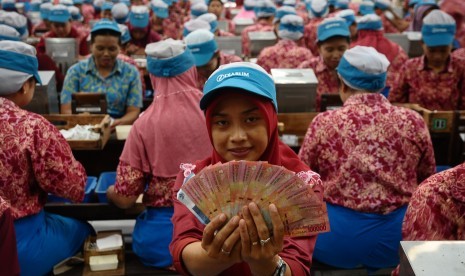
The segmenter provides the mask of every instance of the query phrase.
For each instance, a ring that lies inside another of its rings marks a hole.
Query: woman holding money
[[[222,213],[211,219],[207,225],[203,225],[181,202],[175,199],[173,220],[174,230],[173,239],[170,248],[176,270],[181,274],[205,275],[309,275],[316,235],[311,233],[299,238],[284,237],[284,225],[274,202],[267,207],[273,227],[270,231],[256,202],[251,202],[242,206],[238,215],[228,216]],[[317,203],[321,204],[322,190],[320,177],[299,160],[296,154],[279,140],[277,126],[277,103],[274,82],[264,69],[252,63],[241,62],[221,66],[206,82],[200,105],[206,116],[206,123],[211,142],[214,148],[210,157],[193,165],[183,164],[184,174],[179,174],[174,189],[176,193],[182,188],[184,177],[189,177],[202,171],[205,167],[219,163],[224,163],[235,160],[266,161],[270,164],[282,166],[298,175],[318,196]]]

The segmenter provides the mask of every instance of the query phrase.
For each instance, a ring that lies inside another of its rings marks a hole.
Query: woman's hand
[[[242,208],[243,219],[240,220],[239,225],[241,244],[241,253],[243,261],[248,263],[254,275],[272,275],[276,267],[278,260],[277,254],[282,251],[283,247],[284,231],[284,226],[281,220],[277,209],[274,204],[269,204],[269,211],[273,227],[273,231],[272,236],[268,229],[264,219],[257,205],[252,202]]]
[[[227,222],[227,218],[225,214],[220,214],[211,221],[204,229],[201,245],[209,257],[219,261],[228,262],[232,265],[242,261],[241,256],[241,243],[239,242],[240,236],[238,225],[240,220],[238,216],[235,216]]]

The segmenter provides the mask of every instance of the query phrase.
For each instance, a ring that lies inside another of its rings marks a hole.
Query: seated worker
[[[313,58],[300,64],[298,68],[309,68],[313,69],[318,80],[315,111],[321,111],[321,94],[339,94],[340,81],[337,75],[336,68],[345,51],[349,49],[350,41],[350,33],[345,20],[341,18],[334,17],[332,18],[328,18],[321,22],[317,30],[317,41],[319,56]]]
[[[454,19],[446,13],[439,10],[433,10],[425,17],[422,30],[423,50],[425,54],[420,57],[409,59],[404,65],[401,71],[399,80],[395,86],[391,88],[389,99],[392,102],[409,103],[416,103],[427,109],[434,110],[448,110],[465,109],[465,67],[463,63],[459,59],[451,58],[451,50],[456,28]]]
[[[129,9],[127,5],[123,3],[117,3],[111,8],[112,18],[119,24],[126,24],[129,18]]]
[[[401,21],[402,21],[393,11],[391,7],[391,1],[387,0],[375,0],[374,2],[375,14],[379,16],[381,18],[383,29],[385,33],[399,33],[399,30],[397,24]],[[402,31],[404,30],[408,27],[408,23],[405,22],[403,25]],[[392,19],[387,16],[386,17],[386,13],[391,15]],[[399,28],[401,28],[400,25]]]
[[[282,6],[278,8],[277,8],[273,22],[275,32],[277,32],[279,28],[279,24],[281,20],[284,16],[292,14],[293,15],[297,15],[297,12],[295,8],[294,7],[286,6]]]
[[[14,225],[14,219],[12,215],[10,206],[0,195],[0,258],[2,261],[2,266],[0,266],[0,275],[20,276],[20,269],[17,252],[16,243],[16,239]]]
[[[234,55],[226,54],[219,50],[213,33],[209,31],[200,29],[202,30],[196,30],[187,35],[184,40],[194,57],[197,70],[197,88],[202,90],[205,83],[212,73],[222,65],[242,61],[240,57]]]
[[[205,226],[178,200],[174,198],[174,213],[172,219],[174,228],[170,251],[173,257],[173,263],[178,273],[188,275],[309,275],[316,235],[310,235],[297,238],[283,236],[283,223],[280,218],[275,204],[270,204],[269,209],[272,222],[273,234],[268,230],[262,215],[254,201],[242,207],[240,216],[228,217],[223,213],[215,217]],[[204,94],[199,106],[205,112],[206,126],[213,149],[209,157],[190,166],[178,174],[174,188],[174,195],[181,188],[185,175],[197,174],[207,166],[236,160],[257,161],[266,161],[271,164],[282,166],[296,173],[312,188],[318,197],[322,197],[321,178],[306,166],[291,149],[279,140],[277,125],[277,103],[275,87],[272,77],[256,64],[245,62],[222,65],[208,80],[204,88]],[[247,77],[238,74],[234,72],[246,72]]]
[[[465,48],[465,6],[463,2],[459,0],[447,0],[441,2],[440,6],[441,10],[447,13],[453,17],[456,23],[457,28],[455,37],[458,45],[454,48]]]
[[[71,149],[57,128],[40,115],[21,109],[32,100],[37,81],[40,84],[35,48],[22,42],[14,41],[0,41],[0,80],[3,85],[0,88],[0,119],[2,126],[0,133],[0,153],[1,176],[0,181],[0,196],[9,203],[12,216],[15,220],[14,224],[21,275],[45,275],[51,273],[54,265],[80,251],[87,236],[93,232],[92,227],[87,223],[43,211],[48,192],[80,203],[83,199],[86,180],[86,173],[82,165],[74,159]]]
[[[48,19],[51,23],[51,30],[43,35],[40,40],[36,48],[38,53],[42,53],[42,54],[46,52],[45,45],[45,38],[74,38],[78,41],[79,49],[79,56],[85,56],[89,54],[89,51],[86,39],[89,33],[78,32],[72,25],[71,20],[71,16],[69,12],[67,7],[59,4],[52,7],[49,14]]]
[[[413,16],[407,31],[420,32],[422,31],[423,19],[432,11],[436,9],[439,9],[439,7],[436,2],[437,1],[431,0],[420,0],[415,6]]]
[[[367,46],[375,48],[379,53],[384,54],[390,63],[387,76],[386,85],[388,87],[393,87],[400,77],[402,67],[408,59],[408,57],[404,50],[397,44],[385,38],[381,18],[375,14],[370,14],[364,16],[358,20],[358,40],[352,43],[351,42],[351,47],[358,46]]]
[[[413,194],[403,221],[402,228],[402,239],[408,241],[465,240],[465,227],[463,214],[465,209],[465,162],[453,168],[436,174],[423,181]],[[392,275],[398,275],[398,268]]]
[[[101,18],[101,11],[103,4],[107,1],[103,0],[93,0],[93,2],[92,4],[94,8],[94,12],[93,19],[96,20],[100,20]]]
[[[35,25],[33,27],[31,31],[31,36],[39,36],[39,34],[42,34],[48,32],[51,28],[51,23],[48,19],[49,14],[51,9],[53,6],[53,4],[48,2],[40,5],[40,15],[41,21]]]
[[[318,46],[316,42],[317,40],[317,30],[318,26],[324,19],[328,15],[329,9],[327,0],[313,0],[309,3],[307,3],[309,21],[304,29],[304,41],[307,48],[309,48],[314,56],[318,56]]]
[[[351,43],[356,41],[358,36],[358,32],[357,28],[358,26],[354,11],[350,9],[346,9],[338,12],[335,15],[344,19],[349,27]]]
[[[67,7],[70,14],[72,25],[78,32],[83,33],[89,33],[90,31],[90,29],[88,25],[83,23],[83,17],[80,12],[78,8],[74,6]]]
[[[149,23],[149,9],[145,6],[132,6],[129,18],[129,26],[130,34],[132,39],[131,40],[126,48],[126,54],[130,56],[133,55],[145,55],[145,47],[149,44],[161,40],[161,36],[157,33],[151,30]]]
[[[167,40],[147,45],[146,50],[148,57],[148,69],[154,81],[153,85],[157,96],[149,107],[134,124],[126,141],[117,170],[117,180],[115,185],[108,188],[107,193],[109,199],[121,208],[128,208],[135,203],[139,195],[143,194],[143,202],[148,208],[137,218],[133,234],[133,250],[146,266],[167,267],[173,263],[168,247],[171,240],[173,227],[170,220],[173,213],[172,189],[181,164],[187,162],[193,162],[207,157],[212,149],[209,140],[207,131],[202,127],[205,123],[205,118],[203,113],[198,107],[202,93],[196,86],[196,73],[193,56],[182,41]]]
[[[169,16],[169,7],[164,1],[160,0],[152,0],[151,3],[152,15],[150,19],[151,30],[157,33],[162,37],[164,37],[164,28],[163,23],[164,19],[168,18]]]
[[[257,22],[253,25],[247,27],[243,30],[241,34],[242,38],[242,44],[243,54],[246,56],[250,56],[251,52],[250,51],[250,40],[248,36],[248,32],[259,32],[273,31],[274,27],[273,22],[276,10],[275,4],[269,0],[257,1],[254,10],[257,18]]]
[[[116,22],[105,20],[99,20],[93,27],[91,33],[91,43],[92,55],[87,59],[81,61],[70,68],[67,73],[65,78],[63,90],[61,94],[61,113],[66,114],[71,114],[71,94],[79,92],[98,92],[106,94],[107,106],[107,111],[110,116],[115,119],[112,126],[132,124],[138,117],[142,103],[142,96],[140,75],[137,68],[116,58],[120,52],[121,33]]]
[[[342,108],[318,114],[310,125],[298,156],[310,167],[320,174],[325,191],[324,197],[327,204],[331,232],[320,234],[317,240],[314,253],[315,259],[326,264],[347,269],[363,266],[370,270],[395,266],[399,263],[398,250],[401,234],[402,220],[411,196],[420,183],[435,172],[435,162],[432,144],[428,129],[422,117],[415,111],[406,108],[393,106],[380,92],[384,88],[389,62],[386,57],[371,47],[357,46],[346,51],[337,68],[338,74],[341,80],[340,95],[344,104]]]
[[[101,8],[100,15],[101,13],[100,18],[103,19],[105,18],[109,20],[113,20],[112,9],[114,5],[110,2],[104,2]]]
[[[215,14],[211,13],[206,13],[201,15],[196,19],[203,20],[209,23],[211,28],[210,31],[216,35],[214,36],[222,36],[220,37],[229,36],[235,36],[233,33],[227,32],[223,30],[221,30],[218,26],[218,22],[217,17]]]
[[[233,21],[228,19],[224,17],[224,12],[225,10],[223,1],[219,0],[209,0],[208,2],[207,0],[208,8],[208,13],[212,13],[216,15],[217,19],[218,20],[223,21],[227,21],[228,23],[228,32],[234,34],[235,29],[235,25]]]
[[[359,4],[359,8],[358,15],[363,16],[369,14],[375,14],[375,6],[373,1],[369,0],[364,0]]]
[[[279,41],[276,45],[264,48],[260,53],[257,59],[257,64],[264,68],[269,74],[272,68],[296,68],[303,62],[313,58],[312,52],[307,48],[298,46],[299,42],[302,39],[304,30],[303,19],[297,15],[285,15],[280,21],[278,32]]]

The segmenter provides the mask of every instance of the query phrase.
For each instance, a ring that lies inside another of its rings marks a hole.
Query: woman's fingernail
[[[274,204],[270,204],[269,207],[270,211],[275,212],[277,212],[277,209],[275,205]]]
[[[225,221],[226,219],[226,215],[224,214],[220,214],[220,218],[219,216],[220,221]]]

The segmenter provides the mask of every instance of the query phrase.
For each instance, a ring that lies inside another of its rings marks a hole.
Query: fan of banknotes
[[[266,162],[234,161],[225,163],[220,163],[206,167],[196,175],[186,180],[176,196],[202,223],[206,224],[217,215],[224,212],[230,219],[235,215],[240,215],[242,207],[253,201],[257,204],[261,211],[270,232],[272,232],[272,224],[268,209],[269,204],[275,203],[285,228],[285,236],[305,236],[321,232],[329,232],[329,225],[326,206],[317,196],[309,185],[305,183],[293,172],[283,167],[270,164]]]

